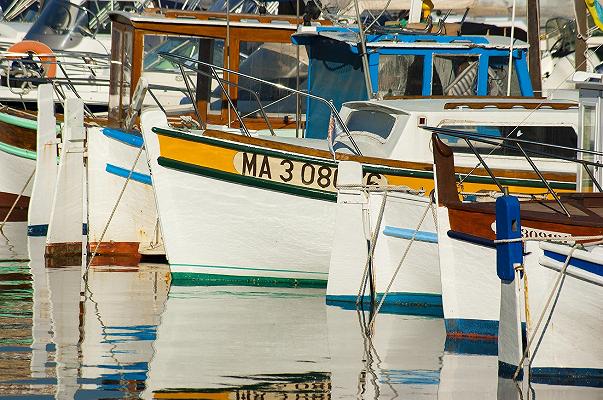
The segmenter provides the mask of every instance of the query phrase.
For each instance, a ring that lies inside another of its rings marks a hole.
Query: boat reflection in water
[[[82,281],[82,267],[44,268],[43,259],[34,255],[32,264],[0,263],[0,395],[41,395],[59,398],[126,398],[282,399],[373,398],[390,399],[521,398],[514,382],[497,379],[496,346],[472,348],[461,342],[446,341],[443,319],[379,313],[371,328],[368,314],[326,305],[322,289],[236,287],[232,286],[170,286],[168,267],[146,264],[135,267],[92,267],[87,284]],[[554,398],[559,392],[568,399],[595,398],[601,389],[532,385],[539,398]]]
[[[324,306],[324,290],[312,289],[172,286],[155,343],[155,354],[151,363],[144,397],[167,398],[245,398],[261,394],[266,398],[308,398],[378,397],[389,398],[406,395],[434,397],[437,392],[440,354],[444,344],[443,320],[380,314],[371,338],[364,336],[361,329],[362,317],[356,311]]]

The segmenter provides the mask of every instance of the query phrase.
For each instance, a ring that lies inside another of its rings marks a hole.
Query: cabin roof
[[[395,99],[391,99],[347,102],[343,105],[350,108],[373,107],[387,108],[395,112],[403,112],[407,113],[418,112],[427,112],[431,113],[436,112],[445,112],[453,110],[468,111],[484,110],[489,111],[495,109],[514,110],[518,111],[543,110],[551,110],[558,111],[563,110],[578,109],[578,104],[572,101],[552,100],[541,98],[513,97],[466,97],[462,98],[456,97],[427,97],[429,98]]]
[[[121,11],[115,11],[110,14],[111,21],[136,27],[148,24],[159,25],[213,26],[227,26],[227,21],[224,13],[206,12],[193,12],[153,9],[139,14],[128,13]],[[233,14],[230,15],[228,24],[232,27],[257,27],[273,29],[281,29],[294,31],[298,28],[295,20],[296,16],[284,16],[245,14]],[[315,22],[316,25],[321,25],[323,22]]]
[[[367,35],[367,47],[408,48],[425,48],[466,49],[475,48],[503,50],[508,50],[510,46],[510,38],[502,36],[488,36],[470,35],[458,36],[432,35],[416,35],[400,33],[401,34],[373,35]],[[321,37],[343,42],[351,46],[357,46],[359,42],[358,34],[356,32],[357,28],[353,27],[321,27],[314,26],[310,27],[302,27],[297,34],[293,35],[295,44],[307,44],[311,38]],[[514,49],[526,49],[530,46],[525,42],[516,39],[513,44]]]

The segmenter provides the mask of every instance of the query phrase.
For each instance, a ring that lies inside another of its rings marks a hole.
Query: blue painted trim
[[[499,360],[498,363],[498,376],[505,379],[512,379],[517,369],[517,366],[503,362]],[[517,377],[518,381],[523,379],[523,367],[519,372]]]
[[[423,68],[422,95],[425,96],[430,96],[432,93],[433,81],[433,53],[425,54],[423,62],[424,62]]]
[[[483,355],[498,356],[498,344],[497,340],[489,339],[483,340],[479,340],[463,337],[454,337],[446,336],[444,351],[451,353],[460,354]]]
[[[517,53],[514,52],[514,57],[516,54],[517,58],[515,60],[515,68],[518,80],[520,87],[520,91],[522,96],[534,96],[533,89],[528,69],[526,56],[525,52]]]
[[[488,79],[489,59],[489,55],[485,54],[480,54],[478,64],[477,89],[477,96],[486,96],[488,93]]]
[[[499,321],[493,320],[462,319],[461,319],[445,319],[446,335],[453,336],[478,337],[496,339],[498,334]]]
[[[405,315],[415,315],[437,317],[443,317],[442,300],[441,295],[422,293],[393,292],[388,294],[380,312],[388,314]],[[353,310],[357,308],[356,303],[357,295],[326,295],[326,301],[327,305],[337,306],[344,309]],[[362,306],[367,310],[370,306],[370,296],[364,296],[362,300]],[[381,300],[383,294],[379,293],[376,298],[377,303]]]
[[[130,170],[116,166],[111,164],[106,164],[106,172],[123,178],[127,178],[130,174]],[[152,183],[150,175],[144,174],[137,172],[133,172],[130,179],[135,181],[141,183],[148,185],[152,185]]]
[[[49,225],[47,224],[43,224],[39,225],[29,225],[27,229],[27,236],[34,237],[42,237],[47,236],[48,232]],[[83,223],[82,228],[82,234],[87,236],[88,232],[88,225],[85,223]]]
[[[39,225],[29,225],[27,228],[27,236],[34,237],[40,237],[47,236],[49,224],[41,224]]]
[[[373,92],[377,93],[379,85],[378,81],[379,77],[379,53],[369,50],[368,58],[369,66],[369,73],[371,81],[371,84],[373,88]]]
[[[412,239],[414,234],[415,240],[423,242],[432,243],[438,243],[438,238],[436,233],[424,231],[417,231],[412,229],[392,227],[393,226],[386,226],[383,231],[383,235],[393,237],[404,239]]]
[[[124,131],[108,128],[103,128],[102,131],[103,134],[108,137],[130,146],[139,148],[143,146],[144,143],[141,134],[122,132]]]
[[[603,265],[584,260],[577,258],[573,257],[570,261],[570,265],[575,267],[589,272],[594,274],[598,276],[603,276]],[[567,257],[566,255],[561,254],[548,250],[544,250],[544,256],[563,263],[566,261]]]
[[[450,238],[467,242],[478,245],[484,246],[490,248],[496,248],[494,241],[476,236],[460,232],[450,230],[446,233]]]
[[[603,388],[603,369],[595,368],[572,368],[550,367],[535,367],[530,369],[530,374],[531,382],[551,385],[574,386],[599,387]]]

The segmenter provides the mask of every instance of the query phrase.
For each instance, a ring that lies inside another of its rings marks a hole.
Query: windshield
[[[241,13],[248,14],[258,14],[258,4],[260,3],[252,0],[228,0],[229,7],[231,12]],[[213,12],[225,12],[226,8],[227,0],[218,0],[207,10]]]
[[[73,2],[62,0],[48,0],[44,5],[38,17],[26,35],[24,39],[39,41],[46,44],[54,50],[70,49],[80,43],[82,36],[93,36],[99,33],[109,33],[110,25],[108,18],[108,10],[124,10],[135,11],[134,2],[126,1],[111,2],[107,1]]]

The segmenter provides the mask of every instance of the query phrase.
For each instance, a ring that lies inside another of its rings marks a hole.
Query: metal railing
[[[422,128],[434,133],[440,138],[440,135],[456,137],[464,140],[471,151],[475,155],[490,177],[502,192],[504,192],[503,187],[472,143],[472,141],[487,144],[520,152],[554,199],[567,216],[572,217],[558,196],[528,153],[537,156],[544,156],[550,158],[550,153],[531,149],[526,149],[523,145],[533,145],[558,150],[569,151],[596,156],[603,157],[603,153],[597,151],[570,147],[514,138],[490,136],[456,130],[455,129],[424,126]],[[591,180],[599,192],[603,192],[603,189],[589,167],[595,167],[602,168],[603,164],[597,161],[591,161],[582,159],[575,157],[569,157],[557,154],[554,158],[579,164],[583,167]]]
[[[362,155],[360,150],[343,120],[332,102],[322,97],[298,90],[287,87],[281,84],[275,83],[258,78],[236,71],[209,63],[191,58],[169,53],[162,52],[158,55],[179,66],[188,90],[189,95],[194,105],[195,113],[201,125],[205,125],[201,118],[192,90],[194,86],[190,80],[190,76],[184,72],[185,68],[203,76],[205,76],[215,79],[218,83],[225,98],[234,112],[236,117],[240,124],[244,134],[251,136],[244,122],[244,118],[251,114],[242,115],[236,107],[225,85],[236,87],[252,94],[254,98],[258,103],[258,109],[272,135],[276,135],[269,121],[265,108],[261,102],[259,93],[255,91],[223,78],[219,73],[225,73],[230,74],[247,79],[251,81],[270,86],[287,92],[291,95],[299,95],[325,104],[330,110],[337,123],[343,130],[353,147],[356,154]],[[283,98],[269,104],[269,106],[273,105],[282,100],[288,96],[284,96]],[[202,67],[210,70],[210,72],[202,71]]]

